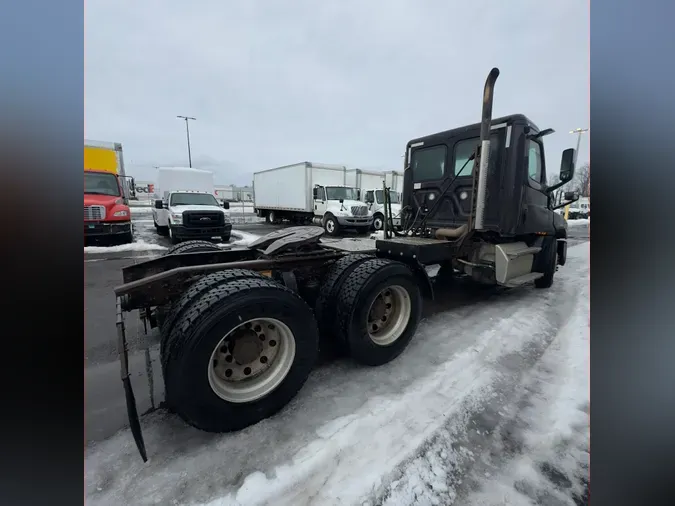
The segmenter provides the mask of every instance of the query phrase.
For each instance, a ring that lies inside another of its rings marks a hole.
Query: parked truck
[[[500,71],[493,69],[484,84],[482,122],[410,140],[406,146],[403,197],[405,230],[394,231],[385,205],[384,237],[357,252],[350,251],[354,241],[332,244],[319,241],[323,231],[317,227],[296,227],[278,230],[242,248],[226,250],[202,241],[184,242],[160,257],[123,268],[123,284],[115,288],[120,357],[131,429],[143,460],[147,456],[129,377],[124,315],[136,309],[150,328],[161,328],[160,353],[167,403],[185,422],[208,432],[238,431],[277,412],[293,398],[306,381],[316,361],[320,336],[345,350],[355,361],[375,367],[389,362],[401,354],[415,335],[425,299],[434,299],[434,293],[459,275],[483,284],[516,287],[532,283],[541,290],[552,286],[557,268],[566,264],[567,225],[552,203],[552,191],[573,179],[575,149],[563,151],[558,184],[548,187],[543,139],[554,130],[540,129],[521,113],[491,120],[493,88]],[[277,184],[289,193],[295,182],[311,189],[299,168],[298,178],[290,181],[280,175]],[[438,275],[430,279],[425,266],[440,265]],[[280,201],[281,207],[293,207],[294,201]],[[304,163],[305,178],[312,167]],[[310,204],[308,192],[300,200]]]
[[[362,200],[369,206],[369,210],[373,215],[373,228],[378,231],[383,229],[385,221],[385,193],[381,184],[380,187],[361,190]],[[396,190],[389,189],[388,193],[392,219],[392,226],[399,229],[401,225],[401,215],[400,195]]]
[[[254,210],[258,216],[264,218],[270,223],[280,223],[283,219],[299,224],[315,223],[322,226],[328,235],[337,236],[343,228],[350,228],[366,234],[372,225],[373,217],[364,203],[360,202],[357,188],[347,183],[347,168],[343,166],[302,162],[294,164],[266,170],[254,173]]]
[[[179,167],[159,167],[158,172],[158,181],[156,187],[157,197],[153,210],[153,219],[155,228],[160,235],[168,235],[172,243],[176,244],[185,239],[211,239],[215,237],[225,242],[229,241],[232,227],[229,212],[229,202],[225,201],[221,206],[215,196],[213,173],[198,169]]]
[[[347,183],[357,188],[359,199],[368,205],[369,212],[373,215],[373,228],[376,230],[381,230],[384,222],[384,212],[383,214],[384,203],[383,188],[385,184],[391,189],[391,204],[394,222],[394,226],[400,225],[400,211],[399,196],[397,191],[391,187],[392,182],[394,184],[398,182],[391,172],[366,171],[359,169],[350,169],[346,171],[347,177]]]
[[[571,204],[568,211],[567,219],[578,219],[580,218],[585,219],[590,218],[590,199],[587,197],[580,197],[579,200]]]
[[[133,231],[129,206],[129,198],[135,195],[133,178],[127,178],[125,173],[122,147],[120,143],[84,140],[84,238],[106,238],[119,240],[125,243],[133,242]]]

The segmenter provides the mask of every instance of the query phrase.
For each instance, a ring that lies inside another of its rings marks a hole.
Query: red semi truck
[[[133,178],[129,182],[124,172],[122,147],[120,143],[101,142],[84,140],[84,238],[115,238],[126,244],[133,241],[133,231],[128,200],[133,193]]]

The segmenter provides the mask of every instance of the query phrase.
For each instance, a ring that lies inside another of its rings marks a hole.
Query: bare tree
[[[572,186],[574,189],[574,191],[578,191],[580,196],[585,197],[590,197],[590,167],[589,163],[585,163],[579,167],[575,172],[575,176],[572,182]]]

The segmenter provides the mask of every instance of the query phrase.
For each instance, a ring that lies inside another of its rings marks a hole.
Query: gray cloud
[[[216,171],[218,183],[249,183],[253,171],[303,160],[340,163],[362,168],[400,169],[406,140],[479,120],[482,85],[490,67],[499,66],[502,72],[496,89],[495,115],[523,112],[541,127],[553,127],[557,133],[545,139],[549,166],[557,166],[562,149],[575,145],[576,138],[566,132],[589,124],[589,2],[576,0],[561,2],[476,0],[464,3],[441,0],[411,0],[318,2],[314,0],[181,1],[173,0],[88,2],[85,14],[85,137],[122,142],[130,173],[140,179],[153,179],[153,165],[187,164],[184,122],[175,118],[178,113],[198,118],[190,124],[193,165]],[[589,135],[583,139],[579,162],[588,160]]]

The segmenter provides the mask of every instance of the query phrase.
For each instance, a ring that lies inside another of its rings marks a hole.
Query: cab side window
[[[543,184],[542,178],[543,172],[541,154],[541,149],[539,143],[529,139],[528,152],[528,177],[537,183]]]
[[[371,190],[366,192],[365,202],[374,202],[374,192]]]

